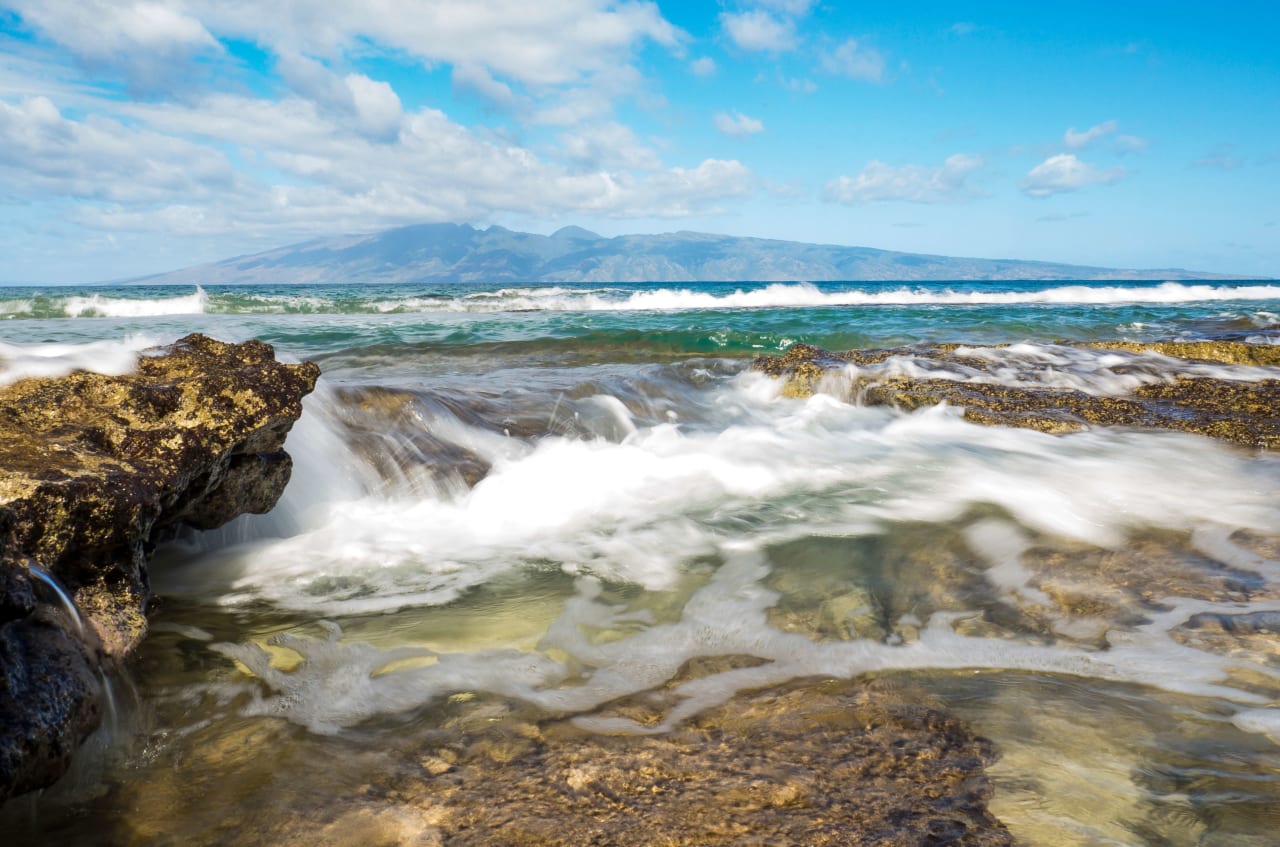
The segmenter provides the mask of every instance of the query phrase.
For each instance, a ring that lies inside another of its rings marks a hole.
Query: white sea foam
[[[454,419],[447,428],[426,424],[481,454],[493,469],[474,489],[455,495],[423,488],[366,495],[369,484],[324,482],[325,475],[359,476],[359,460],[345,452],[330,431],[302,426],[290,440],[300,481],[316,476],[316,484],[289,487],[310,503],[284,507],[311,515],[291,538],[259,540],[253,549],[221,552],[225,565],[203,563],[190,570],[204,580],[229,579],[215,591],[229,604],[258,598],[331,616],[445,602],[505,571],[550,563],[574,573],[589,573],[659,589],[672,585],[690,559],[713,552],[748,526],[761,541],[778,541],[810,535],[879,533],[896,521],[952,521],[977,504],[996,504],[1029,530],[1103,546],[1116,546],[1136,527],[1188,528],[1222,526],[1268,530],[1280,525],[1275,459],[1253,459],[1195,435],[1098,430],[1062,437],[1021,429],[983,427],[964,422],[958,409],[937,407],[906,415],[884,408],[858,408],[821,394],[803,402],[776,400],[777,382],[747,373],[716,394],[720,424],[689,429],[677,422],[638,427],[621,404],[601,400],[621,440],[548,437],[534,444],[469,427]],[[323,436],[319,450],[307,445]]]
[[[375,312],[626,311],[661,311],[897,305],[1152,304],[1280,299],[1280,285],[1216,285],[1167,282],[1156,286],[1108,286],[1064,285],[1028,291],[994,291],[986,283],[943,289],[921,287],[824,289],[809,283],[776,283],[752,289],[741,288],[723,293],[669,287],[638,291],[628,288],[519,287],[454,296],[440,294],[391,297],[370,302],[366,308]],[[308,306],[319,311],[323,306]]]
[[[97,341],[80,344],[65,343],[19,344],[0,341],[0,384],[7,384],[27,377],[59,377],[78,370],[114,375],[129,373],[135,369],[139,352],[156,345],[155,339],[142,335],[133,335],[119,341]]]
[[[1120,628],[1102,619],[1049,619],[1061,642],[963,636],[954,628],[967,612],[934,612],[911,643],[823,642],[772,627],[767,612],[781,596],[767,585],[775,545],[812,536],[868,537],[891,534],[911,524],[959,521],[977,505],[997,506],[1001,515],[971,524],[964,536],[994,590],[1010,602],[1051,608],[1022,559],[1032,536],[1117,548],[1137,529],[1193,530],[1196,548],[1225,564],[1275,578],[1279,564],[1233,545],[1231,531],[1280,527],[1280,462],[1269,456],[1252,457],[1194,435],[1100,431],[1057,437],[1032,431],[974,426],[945,406],[908,413],[855,407],[821,395],[803,401],[779,399],[777,382],[747,373],[712,390],[719,416],[696,427],[627,424],[614,440],[548,437],[534,444],[476,431],[472,445],[494,463],[492,473],[468,493],[447,495],[423,489],[376,493],[340,469],[343,453],[330,431],[302,428],[291,441],[310,517],[296,533],[209,555],[189,568],[203,583],[156,573],[160,590],[206,592],[229,604],[263,600],[322,618],[454,602],[470,589],[518,571],[557,568],[578,576],[578,588],[534,648],[429,650],[419,643],[387,651],[359,641],[286,636],[280,643],[304,659],[297,669],[281,671],[255,643],[219,646],[265,683],[247,709],[287,717],[320,732],[335,732],[378,714],[410,710],[456,691],[486,691],[573,714],[599,731],[650,731],[626,722],[587,715],[602,703],[665,683],[690,657],[734,654],[755,655],[766,663],[686,682],[660,730],[744,690],[814,675],[845,677],[891,669],[1009,669],[1123,681],[1262,707],[1263,699],[1224,682],[1232,665],[1275,677],[1263,660],[1215,655],[1180,643],[1172,634],[1194,615],[1247,612],[1247,604],[1168,598],[1141,623]],[[668,591],[713,560],[721,563],[672,620],[658,622],[645,611],[627,612],[602,600],[601,579]],[[1105,652],[1080,646],[1075,637],[1086,631],[1107,637]],[[611,397],[599,403],[611,416],[629,417]],[[462,437],[468,428],[454,420],[451,436]],[[589,635],[604,630],[618,635],[601,640]],[[1241,726],[1267,723],[1245,715]]]
[[[750,543],[732,543],[720,548],[724,561],[710,581],[688,599],[678,620],[658,624],[645,614],[630,614],[601,601],[599,582],[585,577],[534,652],[511,649],[441,653],[418,647],[379,649],[367,643],[342,640],[340,629],[329,623],[329,638],[320,640],[286,634],[273,642],[298,654],[303,662],[290,672],[272,666],[269,654],[256,644],[221,644],[215,648],[245,665],[269,690],[256,690],[245,712],[281,715],[321,733],[331,733],[377,715],[417,708],[452,693],[481,691],[521,699],[553,711],[580,715],[575,722],[600,732],[661,733],[704,709],[724,703],[740,692],[814,676],[852,678],[872,671],[992,669],[1061,674],[1147,685],[1178,693],[1236,701],[1245,706],[1266,706],[1267,698],[1224,684],[1227,667],[1245,665],[1261,675],[1277,676],[1264,662],[1229,660],[1180,644],[1169,636],[1173,628],[1194,614],[1231,607],[1206,601],[1176,600],[1135,628],[1109,632],[1110,648],[1100,652],[1044,643],[962,636],[953,629],[963,613],[935,613],[915,642],[899,646],[867,640],[821,642],[771,627],[767,612],[780,595],[761,584],[769,571],[768,559]],[[690,658],[745,654],[763,660],[763,664],[716,673],[677,686],[677,702],[659,725],[642,726],[625,719],[586,715],[601,704],[667,683]],[[1241,729],[1269,733],[1276,731],[1275,709],[1243,708],[1236,717]],[[586,634],[603,629],[633,633],[620,638],[597,641]],[[434,662],[389,670],[394,663],[426,659]]]
[[[1280,299],[1280,285],[1217,286],[1167,282],[1156,286],[1102,286],[1066,285],[1031,291],[992,291],[981,286],[940,290],[925,288],[823,290],[809,283],[774,284],[755,289],[739,289],[722,294],[681,289],[661,289],[635,292],[561,289],[515,289],[502,292],[502,297],[481,300],[469,299],[400,301],[407,307],[465,311],[509,309],[609,311],[681,311],[685,310],[883,305],[1004,305],[1027,304],[1165,304],[1194,302]]]
[[[1233,717],[1233,723],[1240,729],[1265,735],[1276,743],[1280,745],[1280,708],[1243,710]]]
[[[98,294],[68,297],[62,308],[68,317],[149,317],[169,315],[201,314],[206,311],[208,296],[202,287],[197,286],[195,291],[189,295],[165,298],[130,298],[109,297]]]
[[[1272,299],[1280,299],[1280,285],[1231,286],[1196,285],[1167,282],[1156,286],[1101,286],[1067,285],[1031,291],[992,291],[979,285],[945,290],[904,287],[890,290],[860,289],[826,291],[807,283],[769,285],[759,289],[720,294],[671,289],[636,292],[618,303],[583,296],[584,308],[608,308],[624,310],[668,310],[878,305],[1100,304],[1167,303]]]

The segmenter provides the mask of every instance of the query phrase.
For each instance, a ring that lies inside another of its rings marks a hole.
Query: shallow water
[[[783,398],[776,383],[746,369],[752,355],[803,341],[836,349],[943,341],[967,344],[992,370],[933,375],[1114,394],[1178,375],[1276,379],[1270,369],[1180,364],[1165,357],[1064,348],[1056,340],[1232,337],[1274,343],[1280,288],[1262,285],[1021,284],[971,287],[953,286],[632,286],[487,291],[344,287],[0,292],[0,354],[10,378],[74,367],[126,368],[146,346],[195,330],[231,339],[263,336],[287,356],[317,359],[326,374],[289,440],[296,476],[276,511],[162,547],[152,573],[162,604],[123,689],[120,728],[81,757],[80,770],[40,800],[10,803],[3,822],[25,843],[356,843],[376,829],[387,843],[433,843],[430,805],[402,783],[434,778],[422,752],[453,744],[518,768],[531,726],[558,745],[604,733],[669,737],[698,716],[769,688],[834,677],[947,709],[996,743],[991,810],[1026,844],[1266,844],[1280,822],[1280,460],[1192,435],[1097,429],[1064,436],[972,425],[945,406],[908,413],[856,404],[855,367],[808,400]],[[906,351],[870,371],[928,375],[937,366]]]

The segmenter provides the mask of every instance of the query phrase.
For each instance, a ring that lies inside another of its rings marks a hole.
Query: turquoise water
[[[1110,394],[1181,376],[1280,379],[1280,370],[1180,363],[1160,356],[1082,351],[1055,341],[1227,339],[1280,344],[1280,285],[1252,283],[958,283],[469,286],[336,286],[0,288],[0,381],[85,367],[122,373],[148,348],[196,331],[227,340],[266,339],[285,357],[317,360],[325,374],[288,441],[296,476],[275,512],[171,543],[157,552],[152,582],[163,603],[123,689],[121,731],[101,739],[74,776],[18,821],[21,843],[150,843],[163,831],[178,843],[227,843],[227,820],[323,819],[338,796],[379,780],[389,766],[372,753],[449,732],[445,715],[554,715],[587,732],[641,732],[609,704],[670,684],[686,661],[749,654],[761,664],[680,684],[660,730],[757,688],[814,678],[902,680],[963,717],[1000,747],[992,808],[1025,844],[1263,845],[1280,824],[1280,645],[1269,622],[1280,610],[1280,460],[1192,435],[1099,429],[1063,436],[972,425],[946,406],[908,412],[859,406],[847,380],[807,400],[780,397],[778,385],[747,368],[752,357],[804,341],[836,350],[943,342],[970,345],[999,365],[989,379]],[[886,366],[917,371],[929,364],[908,349]],[[167,788],[177,780],[206,786],[186,800]],[[281,776],[270,765],[284,759],[314,764]],[[245,737],[265,746],[254,757],[232,753]]]
[[[403,342],[452,352],[488,344],[527,344],[531,354],[610,346],[630,356],[741,355],[778,351],[798,339],[834,349],[934,341],[989,343],[1013,339],[1194,338],[1257,328],[1280,321],[1280,285],[1253,283],[891,283],[825,284],[568,285],[545,288],[487,288],[483,286],[280,286],[0,288],[0,320],[10,341],[82,341],[145,332],[159,337],[198,329],[235,337],[260,336],[299,356]]]

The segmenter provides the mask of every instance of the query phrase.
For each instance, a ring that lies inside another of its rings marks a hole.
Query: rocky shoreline
[[[949,345],[837,352],[796,343],[781,356],[759,356],[753,363],[753,369],[784,380],[783,395],[803,398],[823,389],[823,380],[847,381],[830,386],[837,392],[863,404],[892,406],[908,411],[945,402],[963,409],[964,418],[974,423],[1028,428],[1051,433],[1074,432],[1090,426],[1120,426],[1196,433],[1256,448],[1280,448],[1280,370],[1237,375],[1237,379],[1207,375],[1206,364],[1253,370],[1280,366],[1280,346],[1254,345],[1235,341],[1150,343],[1100,342],[1059,346],[1064,353],[1076,350],[1113,354],[1115,362],[1108,362],[1108,373],[1118,385],[1128,376],[1133,384],[1124,391],[1093,392],[1052,384],[1019,383],[1016,364],[991,353],[1013,347],[978,348]],[[1057,365],[1051,353],[1039,353],[1041,370]],[[1159,377],[1143,379],[1136,374],[1148,375],[1159,367]]]
[[[192,334],[153,355],[140,356],[135,373],[119,377],[80,371],[61,378],[28,378],[0,388],[0,800],[53,783],[63,773],[80,742],[100,723],[103,709],[103,667],[126,658],[146,634],[150,591],[146,560],[155,543],[182,525],[203,529],[217,527],[244,513],[264,513],[272,508],[289,480],[292,464],[282,445],[320,371],[314,364],[281,364],[269,345],[255,341],[231,345]]]
[[[137,773],[110,789],[115,805],[139,811],[114,837],[122,843],[162,843],[166,832],[146,828],[180,815],[213,843],[619,844],[744,843],[1008,844],[1013,837],[989,807],[995,747],[921,693],[861,677],[850,681],[807,679],[746,693],[658,735],[610,736],[583,730],[561,715],[529,714],[515,701],[458,699],[441,707],[443,723],[367,749],[351,744],[337,788],[317,804],[314,784],[280,787],[292,812],[243,830],[237,813],[274,774],[331,757],[324,743],[270,715],[243,722],[243,733],[202,735],[174,762]],[[130,654],[147,632],[149,548],[179,527],[213,528],[243,513],[270,510],[289,479],[291,462],[281,447],[319,373],[314,365],[282,365],[261,342],[231,345],[189,335],[124,378],[80,373],[58,379],[27,380],[0,390],[0,636],[0,800],[53,782],[102,715],[102,670]],[[913,409],[946,401],[974,422],[1064,433],[1101,425],[1207,434],[1248,448],[1275,449],[1280,438],[1280,348],[1232,342],[1136,344],[1102,342],[1026,350],[943,345],[834,353],[805,345],[754,362],[754,369],[784,380],[789,397],[828,391],[856,402]],[[1029,545],[1022,558],[1028,573],[1025,607],[993,599],[955,626],[959,635],[1038,636],[1104,650],[1105,623],[1128,624],[1172,596],[1209,600],[1275,596],[1258,575],[1209,561],[1183,537],[1151,535],[1122,550]],[[961,541],[941,536],[895,594],[839,593],[806,572],[770,616],[771,626],[817,639],[913,642],[904,609],[969,610],[992,590]],[[601,706],[601,715],[653,726],[678,698],[677,684],[761,659],[733,656],[694,661],[663,687]],[[1251,638],[1273,649],[1272,619],[1204,613],[1179,628],[1177,638],[1212,652],[1238,651]],[[344,396],[348,436],[372,460],[387,449],[376,421],[404,414],[412,395],[382,389]],[[489,471],[480,461],[437,444],[428,436],[413,445],[441,473],[469,487]],[[1036,382],[1057,366],[1066,374],[1077,355],[1105,358],[1106,384],[1072,387],[1070,379]],[[1236,543],[1274,557],[1274,539],[1237,535]],[[230,759],[240,779],[223,779]]]

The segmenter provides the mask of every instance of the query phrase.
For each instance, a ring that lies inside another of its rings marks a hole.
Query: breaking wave
[[[699,284],[689,288],[618,286],[528,286],[476,291],[473,286],[360,286],[280,286],[248,290],[229,286],[211,292],[198,285],[194,292],[172,297],[168,290],[149,296],[126,289],[62,295],[15,292],[9,299],[0,294],[0,319],[136,317],[211,314],[374,314],[541,312],[650,312],[874,306],[1165,305],[1189,303],[1280,300],[1280,284],[1199,284],[1168,282],[1159,284],[1067,285],[966,283],[916,286],[876,283],[815,284],[800,282],[758,285]]]

